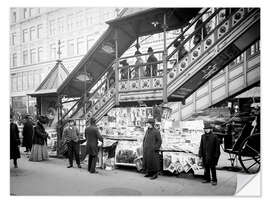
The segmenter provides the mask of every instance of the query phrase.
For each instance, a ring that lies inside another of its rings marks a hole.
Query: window
[[[28,72],[23,72],[23,85],[22,89],[25,90],[29,89],[28,88]]]
[[[24,8],[23,11],[23,18],[26,19],[27,17],[27,12],[28,14],[27,9],[28,8]]]
[[[55,20],[51,20],[49,23],[49,28],[50,34],[51,36],[55,36],[56,35],[56,31]]]
[[[40,82],[40,70],[36,70],[35,72],[34,70],[34,88],[37,88],[39,86]]]
[[[56,45],[55,44],[51,44],[50,47],[50,58],[52,59],[56,59]]]
[[[42,61],[43,59],[43,49],[44,48],[40,47],[38,49],[38,63]]]
[[[15,52],[12,56],[12,63],[13,67],[16,67],[17,65],[17,55]]]
[[[68,31],[72,31],[73,29],[73,20],[74,22],[73,17],[74,19],[73,14],[69,14],[71,15],[68,15],[67,24]]]
[[[67,55],[70,56],[74,56],[74,40],[69,40],[68,42],[67,51]]]
[[[42,33],[41,35],[42,31],[42,24],[39,24],[37,27],[37,39],[41,39],[42,37]]]
[[[29,8],[29,17],[32,17],[34,14],[34,8]]]
[[[90,36],[87,36],[87,50],[88,50],[92,47],[94,40],[94,38]]]
[[[30,40],[34,40],[36,38],[34,37],[35,35],[34,36],[35,31],[35,27],[31,27],[30,30]]]
[[[35,64],[36,62],[36,50],[35,49],[31,49],[30,52],[30,58],[31,62],[30,60],[31,64]]]
[[[12,74],[11,75],[11,88],[12,92],[17,92],[17,75],[18,74],[14,73]]]
[[[59,19],[58,17],[58,29],[59,33],[63,33],[64,31],[64,17],[60,17]]]
[[[16,33],[12,33],[11,36],[11,44],[14,45],[15,45],[16,37]]]
[[[17,15],[16,11],[12,11],[12,23],[16,23],[17,19]]]
[[[252,45],[250,49],[250,55],[252,56],[255,52],[255,45]]]
[[[61,58],[66,55],[65,50],[65,42],[63,41],[62,40],[60,46],[60,50],[61,54],[60,52],[60,58]]]
[[[76,23],[76,27],[79,28],[83,26],[83,12],[81,11],[77,13]]]
[[[80,38],[78,38],[77,41],[77,54],[80,55],[84,54],[85,52],[85,42],[84,42],[82,37]]]
[[[29,71],[28,74],[28,81],[29,89],[33,89],[34,87],[34,77],[33,76],[34,72],[33,71]]]
[[[22,72],[21,72],[19,73],[18,74],[18,78],[17,89],[18,91],[22,91],[23,84],[22,83]]]
[[[23,52],[23,65],[29,64],[28,63],[28,51],[26,50],[24,51]]]
[[[23,32],[23,42],[26,42],[28,37],[28,33],[27,29],[24,29]]]

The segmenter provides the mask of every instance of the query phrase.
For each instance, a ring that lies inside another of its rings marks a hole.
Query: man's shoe
[[[66,167],[68,168],[72,168],[74,166],[70,165],[68,166]]]
[[[78,168],[82,168],[81,165],[78,165]]]
[[[159,176],[156,174],[154,175],[149,179],[153,180],[157,178]]]
[[[210,181],[209,180],[206,180],[202,181],[202,183],[210,183]]]
[[[18,168],[18,167],[17,163],[15,166],[14,164],[14,168]]]
[[[146,175],[143,176],[145,177],[151,177],[151,175],[150,174],[146,174]]]
[[[217,181],[212,181],[212,185],[215,186],[217,185]]]
[[[97,171],[91,172],[90,170],[90,173],[94,173],[92,174],[97,173],[99,172]]]

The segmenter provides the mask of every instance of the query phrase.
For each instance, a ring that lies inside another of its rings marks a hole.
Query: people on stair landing
[[[151,63],[147,65],[146,68],[145,75],[146,77],[157,76],[157,63],[155,63],[159,61],[158,60],[154,55],[153,52],[154,54],[154,49],[153,51],[152,47],[149,47],[147,52],[149,53],[149,56],[147,60],[147,63]]]
[[[134,56],[136,56],[136,61],[134,65],[135,65],[132,71],[131,72],[132,79],[137,79],[140,77],[138,76],[143,77],[144,77],[145,73],[144,66],[141,64],[144,64],[144,62],[140,55],[141,55],[141,52],[137,50],[138,51],[136,51]]]

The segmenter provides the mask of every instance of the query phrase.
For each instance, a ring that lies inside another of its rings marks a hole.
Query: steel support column
[[[116,104],[118,107],[119,103],[119,70],[118,72],[119,67],[119,63],[118,48],[118,33],[119,32],[115,31],[115,62],[116,60],[115,69],[115,98]]]
[[[244,78],[243,76],[244,80],[244,87],[247,87],[248,86],[247,75],[247,67],[248,69],[247,65],[248,66],[247,62],[248,64],[247,59],[247,52],[246,50],[243,54],[243,74]]]
[[[166,18],[166,13],[164,13],[163,20],[163,38],[164,44],[163,61],[163,103],[167,103],[168,102],[167,95],[167,53],[166,36],[167,25]]]

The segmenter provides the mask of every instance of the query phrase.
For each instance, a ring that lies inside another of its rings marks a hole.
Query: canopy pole
[[[115,66],[116,64],[115,69],[115,98],[116,104],[118,107],[119,103],[119,70],[118,72],[119,67],[119,63],[118,48],[118,33],[116,29],[115,34],[115,56],[116,62]]]
[[[87,99],[86,86],[87,79],[85,79],[84,82],[84,94],[83,105],[83,109],[84,117],[86,120],[86,101]],[[87,78],[86,65],[84,65],[84,73],[86,78]]]
[[[164,43],[163,60],[163,103],[167,104],[166,103],[168,102],[167,95],[167,53],[166,36],[167,25],[166,18],[166,13],[164,13],[163,20],[163,39]]]

